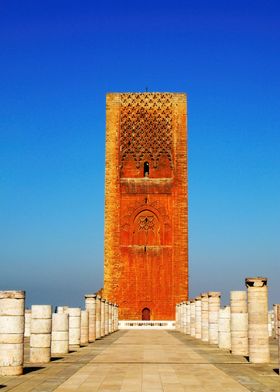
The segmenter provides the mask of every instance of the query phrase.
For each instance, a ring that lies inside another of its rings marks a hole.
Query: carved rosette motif
[[[170,163],[170,167],[173,168],[172,143],[172,94],[167,93],[163,94],[156,93],[138,94],[128,94],[120,94],[121,107],[120,112],[120,163],[122,168],[125,159],[132,158],[135,162],[138,169],[143,161],[147,160],[152,163],[153,167],[156,168],[161,156],[167,157]]]
[[[126,213],[121,220],[121,230],[131,234],[132,238],[132,245],[133,243],[133,238],[140,238],[136,232],[145,234],[144,238],[148,239],[149,233],[152,233],[153,238],[152,243],[160,245],[161,241],[160,238],[163,230],[166,232],[172,229],[171,227],[169,218],[164,207],[162,207],[158,201],[154,201],[150,203],[144,199],[143,203],[139,202],[136,202],[128,206]],[[138,242],[136,239],[136,245]]]

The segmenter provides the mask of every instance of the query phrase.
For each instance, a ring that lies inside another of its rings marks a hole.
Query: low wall
[[[118,327],[118,329],[135,329],[133,330],[142,329],[149,329],[149,330],[153,329],[170,330],[175,329],[175,321],[171,320],[119,320]]]

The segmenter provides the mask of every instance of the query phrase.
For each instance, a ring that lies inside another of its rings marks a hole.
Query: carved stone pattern
[[[127,232],[129,232],[130,228],[130,224],[131,218],[139,208],[140,207],[144,210],[149,209],[149,205],[150,206],[157,210],[159,215],[161,216],[166,229],[166,230],[170,230],[171,226],[170,225],[170,221],[165,208],[160,205],[159,201],[154,201],[150,203],[148,201],[147,204],[144,198],[143,202],[135,202],[127,207],[125,215],[121,217],[121,230],[123,230]],[[142,215],[141,218],[143,217]]]
[[[150,216],[146,215],[148,216],[140,216],[138,219],[138,231],[145,230],[143,231],[154,230],[154,216]]]
[[[129,156],[133,157],[138,169],[141,163],[147,159],[156,168],[161,155],[167,156],[171,167],[173,166],[172,151],[172,94],[144,93],[140,94],[121,94],[120,127],[120,162],[122,167],[124,161]]]

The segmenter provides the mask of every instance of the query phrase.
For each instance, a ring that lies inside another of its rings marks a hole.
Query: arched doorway
[[[142,320],[150,320],[150,309],[148,308],[144,308],[142,311]]]

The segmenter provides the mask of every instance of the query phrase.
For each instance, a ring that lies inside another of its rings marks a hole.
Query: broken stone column
[[[185,334],[187,334],[187,303],[185,300],[183,303],[183,331],[181,331]]]
[[[25,294],[25,291],[0,291],[0,376],[15,376],[23,374],[23,361],[24,329]]]
[[[180,326],[179,321],[179,306],[180,306],[177,302],[175,310],[175,326],[176,330],[179,330],[179,324]]]
[[[209,292],[208,295],[208,318],[209,316],[208,322],[209,327],[208,331],[209,335],[209,343],[212,344],[218,344],[218,322],[219,318],[220,302],[221,293],[219,292]]]
[[[68,313],[68,306],[57,306],[56,312],[59,313]]]
[[[190,301],[187,301],[186,304],[186,331],[185,333],[189,335],[190,335],[190,324],[191,326],[190,318],[191,314],[190,316]]]
[[[67,354],[69,351],[69,315],[66,313],[52,313],[52,323],[51,346],[51,356],[57,356]]]
[[[82,310],[81,313],[81,329],[80,344],[81,346],[85,346],[88,345],[89,341],[89,312],[86,310]]]
[[[117,328],[116,323],[116,304],[113,304],[112,312],[113,322],[113,332],[117,331],[116,330],[116,326]]]
[[[209,329],[208,322],[208,293],[202,293],[201,296],[201,338],[203,342],[208,342],[209,340],[208,327]]]
[[[101,298],[101,337],[104,337],[105,335],[105,299],[103,298]]]
[[[277,319],[278,333],[277,332],[278,340],[278,365],[279,375],[280,373],[280,306],[278,303],[276,308],[277,310],[276,315]]]
[[[183,334],[185,330],[186,314],[185,302],[184,300],[181,304],[180,309],[181,313],[180,320],[181,318],[181,323],[180,330]]]
[[[279,305],[275,304],[273,306],[273,315],[274,323],[273,327],[274,331],[274,338],[277,339],[278,339],[278,325],[277,312],[278,306]]]
[[[110,335],[112,332],[112,307],[113,305],[110,301],[108,305],[109,320],[108,331]]]
[[[119,310],[119,306],[120,305],[116,304],[116,332],[118,330],[119,320],[119,312],[118,314]]]
[[[248,316],[247,295],[246,291],[231,291],[230,296],[231,322],[231,353],[234,355],[248,356]]]
[[[81,309],[79,308],[68,308],[69,320],[69,350],[75,350],[79,348],[80,346],[81,316]]]
[[[100,339],[101,335],[101,298],[98,294],[96,297],[96,303],[95,307],[96,315],[96,339]]]
[[[105,336],[109,334],[109,303],[106,299],[105,301],[105,326],[104,333],[105,331]]]
[[[231,316],[230,307],[228,306],[223,307],[225,308],[220,308],[219,313],[219,342],[218,344],[220,349],[225,349],[230,350],[231,348],[231,335],[230,324],[231,326],[230,319],[230,314]]]
[[[24,337],[30,337],[31,320],[31,309],[25,309],[25,321],[24,325],[25,325],[24,333]]]
[[[190,335],[193,337],[195,337],[195,301],[196,300],[192,299],[190,301]]]
[[[246,278],[245,282],[248,290],[248,320],[249,326],[248,330],[249,354],[249,360],[253,363],[265,363],[269,362],[270,358],[268,328],[268,301],[267,278],[258,277],[254,278]]]
[[[183,332],[184,330],[185,316],[185,303],[186,302],[182,301],[180,307],[180,332],[184,333]]]
[[[268,325],[269,337],[274,337],[273,322],[274,324],[274,309],[268,312]]]
[[[96,294],[86,294],[85,297],[85,309],[88,311],[89,323],[88,342],[94,342],[96,338]]]
[[[201,339],[201,296],[197,296],[195,299],[195,336],[197,339]]]
[[[52,309],[51,305],[32,305],[31,310],[31,325],[30,348],[30,363],[46,363],[50,362],[51,356],[51,339],[52,317]]]

